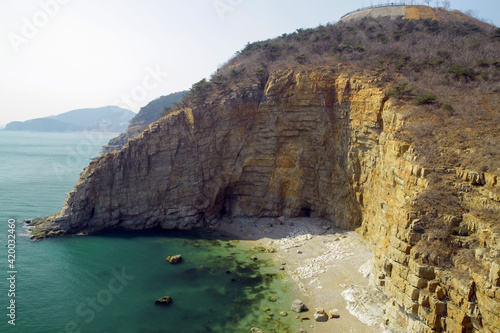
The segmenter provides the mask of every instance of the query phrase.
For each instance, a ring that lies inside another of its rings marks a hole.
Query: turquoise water
[[[259,327],[266,332],[288,332],[283,323],[290,324],[291,317],[268,318],[261,308],[268,305],[274,313],[285,310],[292,296],[280,276],[280,270],[263,254],[258,254],[259,260],[252,261],[247,247],[222,235],[199,231],[187,233],[156,230],[144,232],[116,232],[84,237],[63,237],[34,242],[29,240],[23,219],[46,216],[59,210],[67,193],[77,181],[79,174],[111,136],[99,134],[79,134],[7,132],[0,131],[0,230],[3,251],[0,256],[0,332],[249,332],[251,327]],[[15,251],[15,296],[9,296],[9,275],[8,248],[3,246],[8,242],[9,219],[15,219],[16,238]],[[172,265],[165,261],[165,256],[181,253],[184,259],[180,264]],[[163,296],[171,296],[174,302],[169,306],[155,306],[154,301]],[[11,300],[15,300],[15,326],[8,323],[9,305]],[[269,302],[269,296],[277,296],[278,302]]]

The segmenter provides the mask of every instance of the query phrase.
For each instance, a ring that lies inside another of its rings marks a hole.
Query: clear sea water
[[[142,232],[115,231],[93,236],[52,238],[36,242],[30,241],[24,219],[47,216],[59,210],[83,169],[113,135],[92,134],[10,132],[0,131],[0,245],[2,249],[0,257],[0,332],[46,333],[63,332],[249,332],[252,327],[259,327],[266,332],[289,332],[286,326],[292,322],[292,316],[280,317],[277,312],[288,309],[293,296],[276,265],[263,254],[258,254],[259,260],[252,262],[248,246],[222,235],[200,231],[190,232],[168,232],[157,230]],[[9,268],[8,255],[8,219],[16,219],[15,268]],[[181,264],[172,265],[165,261],[165,256],[181,253],[184,259]],[[9,271],[15,271],[15,296],[9,297]],[[9,305],[11,300],[15,300],[15,326],[8,323]],[[169,306],[157,306],[154,301],[163,296],[171,296],[174,302]],[[275,315],[271,317],[261,309],[267,305]],[[269,296],[275,296],[279,301],[269,302]]]

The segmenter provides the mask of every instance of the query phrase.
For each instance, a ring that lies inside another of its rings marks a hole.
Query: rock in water
[[[257,328],[256,329],[255,327],[251,329],[251,333],[263,333],[263,331],[261,329]]]
[[[308,309],[304,303],[300,300],[296,299],[297,300],[293,301],[291,308],[291,310],[299,313],[305,311],[309,310]]]
[[[176,264],[181,262],[182,261],[182,257],[179,253],[179,255],[171,255],[166,258],[166,261],[170,262],[172,264]]]
[[[155,301],[155,304],[162,305],[170,305],[172,302],[172,298],[169,296],[165,296]]]
[[[325,322],[328,320],[328,316],[324,309],[322,308],[317,308],[315,313],[314,316],[315,321],[320,322]]]

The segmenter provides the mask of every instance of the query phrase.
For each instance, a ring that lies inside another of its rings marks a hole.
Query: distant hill
[[[182,91],[160,97],[150,102],[146,105],[140,109],[136,116],[130,121],[130,126],[133,126],[149,124],[159,119],[165,107],[169,107],[181,101],[187,91]]]
[[[29,120],[23,122],[19,121],[12,122],[6,125],[5,130],[10,131],[28,131],[51,132],[78,132],[82,131],[91,132],[123,132],[127,128],[130,121],[136,114],[129,110],[115,106],[105,106],[107,107],[79,109],[67,112],[54,116]]]
[[[149,124],[159,119],[161,116],[164,109],[172,106],[176,103],[180,102],[188,91],[182,91],[160,97],[150,102],[139,110],[136,116],[130,121],[130,125],[126,130],[126,132],[110,140],[109,144],[104,146],[103,145],[102,154],[105,154],[114,150],[119,150],[127,143],[129,139],[134,137],[139,134],[147,128]]]
[[[73,124],[66,123],[56,119],[48,118],[39,118],[22,122],[20,121],[15,121],[10,123],[6,125],[5,130],[10,131],[30,131],[53,132],[60,132],[79,131],[80,127]]]

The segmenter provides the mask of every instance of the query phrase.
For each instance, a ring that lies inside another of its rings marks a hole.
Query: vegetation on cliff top
[[[180,106],[209,102],[234,91],[244,92],[246,88],[256,84],[262,87],[267,81],[269,74],[289,69],[302,69],[320,67],[351,72],[359,72],[377,77],[379,87],[387,89],[387,95],[403,102],[411,101],[420,107],[409,109],[406,115],[407,125],[399,134],[400,138],[411,142],[427,167],[463,167],[500,175],[500,161],[495,157],[499,146],[500,114],[496,108],[497,99],[491,99],[492,94],[500,92],[500,29],[477,20],[477,25],[466,21],[439,21],[428,19],[414,20],[367,17],[363,19],[350,22],[341,22],[311,29],[300,29],[271,40],[250,43],[209,78],[194,84]]]
[[[301,70],[323,68],[372,76],[380,87],[404,112],[405,125],[395,137],[411,144],[420,164],[426,168],[447,170],[461,168],[500,175],[499,147],[500,143],[500,112],[498,108],[500,88],[500,29],[472,19],[461,21],[439,21],[428,19],[415,20],[382,18],[366,18],[359,20],[321,26],[314,29],[301,29],[274,39],[250,43],[210,77],[194,84],[186,97],[177,107],[204,105],[236,92],[243,98],[245,90],[256,85],[263,88],[270,74],[292,69]],[[434,173],[430,179],[429,189],[415,201],[412,210],[419,212],[424,233],[422,246],[424,259],[435,264],[450,265],[450,258],[460,250],[455,236],[464,236],[465,227],[444,220],[446,216],[461,216],[466,211],[493,223],[495,219],[494,212],[484,209],[471,208],[460,198],[452,179],[454,175]]]

